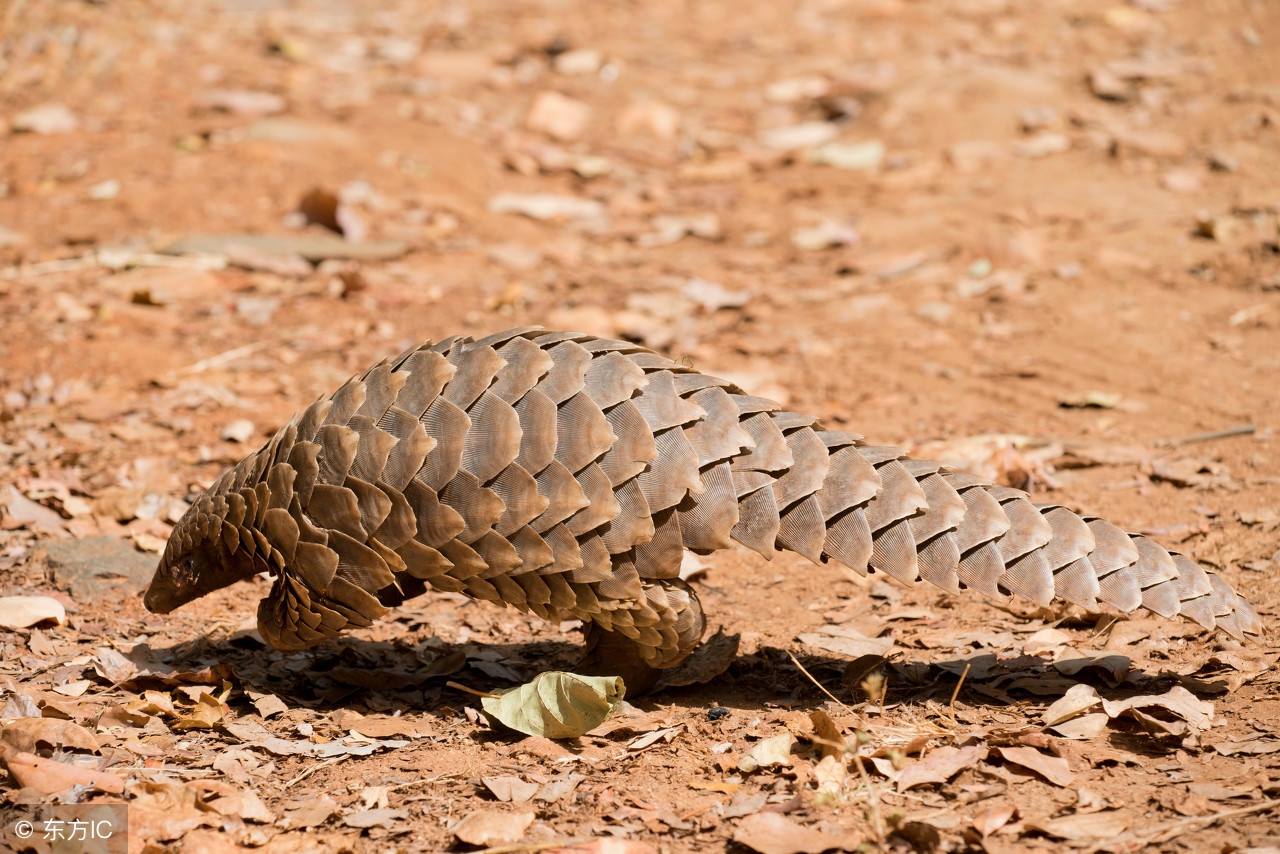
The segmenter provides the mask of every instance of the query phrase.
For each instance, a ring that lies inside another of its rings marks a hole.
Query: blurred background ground
[[[300,407],[372,362],[422,340],[535,324],[629,338],[850,431],[985,470],[1052,502],[1110,518],[1218,569],[1275,625],[1280,577],[1280,13],[1266,0],[647,2],[39,2],[8,0],[0,27],[0,593],[59,596],[68,622],[0,633],[4,719],[70,720],[95,733],[96,750],[58,756],[129,783],[137,848],[391,851],[596,839],[589,850],[816,850],[869,844],[898,826],[888,846],[1000,852],[1060,849],[1276,850],[1280,767],[1274,647],[1204,637],[1190,625],[999,608],[977,597],[891,589],[783,554],[770,563],[742,553],[711,556],[698,584],[714,623],[743,636],[740,658],[715,680],[638,701],[629,725],[566,747],[494,733],[443,676],[486,690],[573,663],[578,633],[445,595],[423,597],[356,637],[290,656],[263,647],[250,629],[262,584],[240,586],[161,619],[145,613],[134,589],[190,499]],[[1110,700],[1187,688],[1214,707],[1212,723],[1175,711],[1111,718],[1091,734],[1041,733],[1043,707],[1080,681]],[[883,707],[869,702],[839,652],[796,639],[826,624],[894,643]],[[844,737],[869,730],[868,759],[823,765],[807,711],[825,708]],[[787,766],[746,773],[737,761],[783,731],[798,738]],[[469,838],[457,821],[475,811],[500,813],[501,832]],[[951,773],[903,786],[905,768],[960,755]],[[2,803],[29,801],[41,787],[13,781]],[[1061,761],[1036,771],[1003,748]],[[799,673],[784,651],[793,650],[836,701]],[[965,659],[981,662],[949,704]]]

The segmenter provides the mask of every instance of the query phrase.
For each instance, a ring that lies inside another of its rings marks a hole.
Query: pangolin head
[[[144,596],[144,604],[151,612],[164,614],[209,593],[250,577],[267,567],[259,565],[243,548],[231,553],[221,534],[223,525],[229,524],[218,510],[225,507],[225,502],[219,502],[216,484],[195,502],[175,527],[168,541],[163,555]]]

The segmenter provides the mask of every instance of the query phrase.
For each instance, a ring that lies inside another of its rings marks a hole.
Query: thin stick
[[[319,770],[338,764],[346,760],[348,756],[339,756],[321,763],[313,765],[285,784],[283,788],[286,790],[310,776]]]
[[[572,839],[550,842],[506,845],[487,848],[472,852],[472,854],[518,854],[518,852],[536,852],[556,848],[569,847],[589,840],[585,838],[570,838]]]
[[[176,375],[195,374],[213,368],[220,367],[241,358],[272,346],[278,343],[277,338],[255,342],[228,350],[214,356],[201,360],[186,367],[177,369],[172,373]]]
[[[1162,843],[1190,829],[1196,829],[1197,825],[1204,823],[1204,827],[1197,829],[1205,829],[1222,820],[1268,811],[1280,805],[1280,799],[1272,799],[1244,807],[1220,812],[1205,816],[1191,817],[1175,821],[1161,828],[1151,832],[1140,834],[1132,832],[1107,840],[1108,847],[1119,841],[1132,841],[1144,846]],[[1101,850],[1093,847],[1092,851]]]
[[[950,698],[949,708],[950,718],[953,726],[957,726],[955,715],[955,702],[967,675],[970,672],[971,662],[966,662],[965,667]]]
[[[438,775],[433,777],[414,780],[393,786],[388,791],[397,791],[421,785],[433,784],[443,780],[456,778],[462,776],[461,773],[455,772]]]
[[[1197,433],[1165,440],[1157,444],[1181,445],[1212,441],[1220,439],[1253,434],[1256,430],[1256,424],[1243,424],[1218,430]]]
[[[722,802],[722,799],[713,799],[712,801],[702,806],[680,815],[678,817],[680,821],[686,821],[704,811],[713,807]]]
[[[864,786],[868,793],[870,810],[876,836],[877,847],[882,849],[885,836],[883,823],[879,808],[880,793],[875,790],[859,755],[855,751],[854,759]]]
[[[828,691],[825,687],[820,684],[799,661],[794,654],[788,650],[787,654],[800,671],[820,690],[839,705],[842,709],[851,712],[854,711]]]
[[[480,697],[485,698],[497,699],[501,696],[492,693],[479,691],[458,683],[451,681],[447,681],[446,686]]]

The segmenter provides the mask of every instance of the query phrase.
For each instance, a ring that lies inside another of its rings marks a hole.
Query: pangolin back
[[[1036,504],[1024,493],[835,430],[631,343],[525,327],[474,341],[463,336],[425,345],[380,363],[313,404],[209,489],[190,511],[232,551],[247,550],[276,577],[258,612],[261,635],[278,648],[307,647],[352,625],[366,626],[404,599],[433,586],[554,618],[568,611],[654,668],[673,666],[699,643],[705,625],[695,594],[678,577],[684,548],[701,554],[741,544],[770,559],[777,548],[793,551],[818,564],[833,560],[857,572],[881,571],[909,585],[921,578],[953,594],[969,586],[998,601],[1013,593],[1045,606],[1058,597],[1094,612],[1101,602],[1126,612],[1142,607],[1168,618],[1180,615],[1239,639],[1263,631],[1255,611],[1219,576],[1141,536],[1052,504]]]

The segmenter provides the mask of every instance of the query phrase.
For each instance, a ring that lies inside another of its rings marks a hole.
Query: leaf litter
[[[1275,614],[1274,428],[1266,423],[1211,431],[1174,412],[1186,435],[1156,440],[1135,413],[1158,406],[1124,347],[1092,355],[1070,342],[1074,371],[1058,376],[1064,344],[1043,317],[1061,318],[1061,290],[1078,306],[1109,299],[1114,271],[1154,270],[1155,299],[1125,274],[1127,306],[1091,313],[1091,322],[1151,353],[1182,310],[1196,375],[1172,355],[1161,366],[1198,412],[1255,406],[1240,370],[1275,314],[1241,289],[1273,289],[1274,189],[1241,151],[1205,157],[1248,178],[1236,211],[1207,211],[1212,233],[1186,267],[1154,260],[1200,219],[1118,222],[1074,197],[1011,197],[988,160],[1046,137],[986,142],[962,166],[948,145],[880,140],[880,100],[925,131],[950,112],[925,109],[898,67],[957,39],[992,60],[971,87],[962,63],[943,74],[1006,117],[1027,114],[1027,87],[1043,94],[1034,132],[1071,142],[1069,156],[1111,175],[1109,191],[1140,209],[1163,138],[1104,127],[1094,102],[1137,125],[1184,112],[1180,62],[1113,62],[1138,22],[1157,53],[1168,32],[1196,31],[1194,4],[1143,3],[1098,15],[1076,70],[1096,87],[1043,87],[1039,11],[1019,8],[976,35],[964,15],[919,19],[909,3],[847,13],[869,40],[907,25],[920,37],[899,56],[802,76],[756,75],[760,51],[716,50],[716,65],[690,58],[689,91],[624,103],[657,80],[652,64],[632,61],[644,28],[586,27],[601,43],[483,3],[416,22],[392,10],[372,30],[293,27],[304,10],[274,10],[270,35],[252,27],[195,40],[181,9],[141,29],[125,20],[103,30],[92,4],[28,11],[35,45],[85,32],[70,66],[18,45],[10,65],[68,101],[56,139],[94,153],[82,164],[17,122],[0,200],[10,217],[0,234],[0,295],[16,341],[0,373],[0,595],[24,601],[0,608],[0,757],[16,783],[0,792],[0,810],[34,792],[135,806],[135,843],[200,851],[388,850],[416,834],[444,849],[458,818],[480,811],[472,843],[597,853],[717,849],[735,838],[754,850],[820,850],[863,843],[928,850],[939,833],[952,851],[978,833],[994,851],[1069,844],[1130,850],[1174,835],[1203,850],[1267,845],[1278,780],[1274,650],[1202,639],[1195,627],[944,595],[720,554],[689,565],[694,583],[726,628],[664,679],[664,690],[571,739],[520,738],[492,725],[442,679],[507,686],[574,662],[572,621],[548,627],[447,594],[408,601],[385,623],[300,654],[266,649],[244,605],[266,592],[261,579],[159,619],[139,609],[130,573],[149,570],[186,501],[244,453],[243,444],[363,357],[378,358],[432,327],[489,331],[570,313],[685,362],[794,396],[831,425],[891,424],[927,435],[916,450],[1011,485],[1110,512],[1251,587],[1266,617]],[[171,111],[140,110],[143,148],[96,144],[104,105],[74,101],[82,69],[108,74],[112,55],[147,55],[141,78],[197,66],[202,78]],[[564,146],[521,138],[528,102],[564,82],[592,117]],[[745,6],[725,20],[788,45],[797,33],[839,30],[822,3],[759,24]],[[942,196],[958,214],[953,243],[926,251],[902,240]],[[885,197],[905,227],[851,217],[848,198]],[[999,60],[1004,27],[1022,28],[1030,62],[1012,74]],[[971,187],[990,184],[1002,216],[990,224],[964,206]],[[664,29],[662,52],[704,43],[706,22],[690,18],[674,40]],[[65,547],[115,545],[74,578]],[[871,363],[917,381],[906,391],[865,381]],[[152,168],[172,162],[213,181],[154,182]],[[1220,111],[1261,109],[1263,95],[1223,90]],[[1018,390],[1018,406],[991,409],[986,376]],[[942,423],[950,395],[988,423]],[[716,105],[729,66],[747,105]],[[281,84],[251,83],[266,62],[288,64]],[[277,119],[242,124],[236,111],[284,111]],[[365,109],[378,111],[378,145],[367,142]],[[853,322],[866,334],[837,341],[829,330]],[[806,167],[842,158],[869,171]],[[1086,394],[1089,376],[1107,376],[1103,394]],[[1213,51],[1189,41],[1188,63]],[[970,298],[951,299],[959,271]],[[937,97],[974,106],[941,84]],[[514,241],[534,252],[487,252]]]

